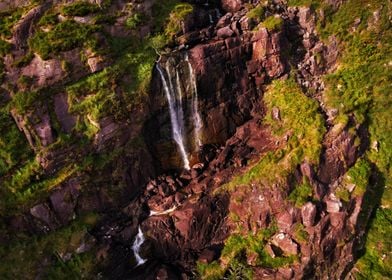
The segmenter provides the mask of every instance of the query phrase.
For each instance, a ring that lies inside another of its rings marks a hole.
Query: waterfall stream
[[[132,246],[132,251],[133,249],[134,254],[137,264],[136,266],[139,266],[145,263],[147,261],[141,257],[139,253],[140,253],[140,248],[143,243],[144,243],[145,239],[142,231],[139,225],[138,230],[138,234],[136,235],[135,240]]]
[[[190,77],[191,81],[192,91],[192,116],[194,125],[195,137],[195,141],[197,149],[199,149],[202,144],[201,137],[201,133],[202,123],[200,115],[198,109],[198,92],[197,88],[196,77],[193,70],[191,63],[190,65],[188,54],[185,55],[185,60],[187,63]]]
[[[169,87],[162,69],[158,64],[156,66],[161,78],[163,86],[168,103],[171,122],[172,128],[172,134],[173,138],[177,144],[180,151],[181,156],[183,163],[184,169],[190,169],[189,161],[187,153],[185,147],[184,142],[184,138],[183,134],[184,132],[183,117],[182,100],[180,101],[177,100],[176,95],[171,78],[170,71],[167,65],[166,70],[168,77],[170,88]]]
[[[187,53],[183,57],[187,67],[184,69],[188,74],[189,80],[187,84],[185,84],[181,76],[182,72],[179,71],[178,66],[176,68],[171,64],[170,57],[162,67],[157,62],[156,67],[159,73],[168,104],[172,129],[172,136],[178,147],[183,163],[183,167],[186,169],[190,169],[190,164],[187,151],[186,144],[184,113],[184,104],[186,108],[187,93],[190,93],[191,97],[191,103],[190,110],[192,119],[191,120],[194,130],[194,141],[197,152],[202,144],[201,138],[202,120],[198,108],[198,93],[196,79],[194,72]],[[182,91],[186,88],[186,92]]]

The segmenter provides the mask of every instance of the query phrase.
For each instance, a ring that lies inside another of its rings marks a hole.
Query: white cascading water
[[[195,137],[195,141],[197,149],[199,149],[200,148],[202,144],[201,137],[202,121],[198,110],[198,92],[197,88],[196,77],[194,74],[194,72],[189,60],[188,54],[186,54],[185,57],[185,61],[187,62],[188,66],[189,73],[191,81],[192,91],[192,116],[194,125]]]
[[[189,161],[187,153],[185,148],[184,141],[184,135],[183,137],[184,129],[183,116],[182,99],[182,95],[179,102],[176,97],[176,93],[174,89],[169,68],[166,64],[166,69],[169,81],[170,89],[169,87],[162,69],[158,64],[156,66],[161,78],[163,86],[169,106],[169,110],[172,128],[172,135],[179,148],[183,163],[184,168],[188,170],[190,169]]]
[[[145,239],[142,231],[139,225],[138,230],[138,234],[136,235],[135,240],[132,246],[132,251],[133,249],[134,254],[137,264],[136,266],[139,266],[145,263],[147,261],[141,257],[139,253],[140,253],[140,248],[143,243],[144,243]]]

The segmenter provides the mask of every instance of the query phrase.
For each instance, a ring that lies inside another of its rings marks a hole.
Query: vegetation
[[[290,134],[289,139],[284,147],[274,152],[270,152],[263,156],[258,163],[253,166],[243,174],[234,178],[231,182],[226,185],[225,189],[232,189],[244,185],[250,185],[250,183],[260,183],[263,185],[270,185],[275,182],[285,182],[286,179],[296,166],[304,161],[306,161],[317,166],[322,146],[322,139],[325,132],[324,122],[322,117],[318,112],[318,106],[315,101],[305,96],[301,91],[299,87],[293,79],[281,80],[274,81],[265,94],[264,99],[267,110],[266,121],[271,127],[273,132],[276,136],[281,137],[286,133]],[[279,108],[281,116],[281,121],[272,119],[272,108]]]
[[[14,26],[22,16],[26,9],[27,8],[18,8],[12,11],[0,12],[0,38],[7,39],[11,37],[12,33],[12,29]]]
[[[246,15],[248,19],[253,20],[257,22],[261,21],[263,19],[265,11],[265,7],[263,5],[259,4],[253,8],[252,9],[248,11]]]
[[[80,1],[64,6],[62,9],[62,14],[66,16],[86,16],[86,15],[100,11],[100,7],[95,4],[90,3],[88,2]]]
[[[271,257],[264,248],[270,238],[275,234],[277,230],[276,226],[272,225],[270,227],[259,231],[255,234],[250,233],[245,236],[241,234],[232,234],[226,241],[219,262],[215,261],[209,264],[198,263],[197,269],[201,279],[206,279],[210,280],[217,279],[253,279],[253,270],[247,261],[251,257],[254,261],[254,265],[269,268],[276,268],[285,266],[294,262],[296,258],[293,256],[281,256]]]
[[[22,132],[18,128],[15,123],[8,111],[4,108],[0,110],[0,177],[4,175],[13,168],[27,160],[31,155],[31,151],[25,138]]]
[[[309,182],[307,178],[304,178],[302,183],[294,187],[293,191],[289,195],[288,199],[294,203],[296,207],[300,207],[302,206],[307,202],[311,200],[313,195],[313,189]]]
[[[187,16],[193,12],[193,7],[191,4],[185,3],[181,3],[176,5],[172,11],[170,12],[169,19],[165,28],[164,32],[167,37],[171,39],[182,30],[182,23],[186,18]]]
[[[279,16],[277,16],[273,15],[275,16],[270,16],[265,19],[260,25],[265,28],[269,31],[273,32],[274,31],[278,31],[282,29],[283,25],[283,19]]]
[[[145,15],[142,13],[133,13],[126,21],[126,26],[131,29],[134,29],[141,25],[146,19],[146,15]]]
[[[98,31],[98,27],[94,26],[79,24],[72,20],[67,20],[56,25],[53,29],[48,32],[38,31],[29,41],[30,48],[44,59],[48,59],[53,54],[57,54],[63,51],[67,51],[77,47],[89,47],[93,49],[96,47],[96,40],[92,33]]]
[[[41,275],[46,279],[69,279],[70,275],[74,279],[89,279],[93,278],[97,261],[93,252],[79,253],[74,253],[79,246],[84,242],[88,242],[88,230],[92,228],[96,223],[98,218],[96,214],[88,214],[72,222],[69,226],[39,237],[35,236],[33,237],[20,235],[18,239],[8,244],[0,246],[0,258],[3,260],[0,264],[0,275],[5,279],[30,279],[35,275]],[[71,253],[70,259],[66,260],[64,257]]]
[[[390,234],[392,230],[392,210],[379,208],[375,213],[367,236],[365,254],[358,262],[356,265],[357,270],[356,279],[392,279],[392,258],[391,254],[392,248],[392,242],[390,238]]]
[[[292,4],[303,4],[310,5],[318,11],[323,11],[325,15],[324,20],[318,23],[318,32],[325,41],[332,34],[341,42],[342,51],[338,70],[326,77],[327,90],[325,95],[326,105],[330,108],[338,109],[338,115],[335,119],[335,124],[357,126],[361,124],[369,128],[370,140],[370,146],[366,153],[364,158],[360,159],[348,172],[345,180],[356,185],[354,195],[363,194],[368,188],[369,177],[372,172],[377,172],[384,191],[381,202],[381,208],[376,211],[375,217],[370,228],[364,257],[358,263],[359,275],[365,279],[388,279],[391,275],[391,268],[390,257],[384,257],[385,247],[390,251],[390,245],[389,238],[383,233],[391,230],[390,209],[390,202],[392,198],[392,193],[389,187],[392,182],[392,122],[389,116],[392,109],[392,102],[389,96],[391,91],[391,82],[390,59],[392,55],[392,35],[390,17],[391,7],[389,3],[372,0],[349,0],[342,3],[337,10],[322,1],[288,1]],[[350,124],[349,119],[355,120]],[[374,169],[369,167],[374,165]]]
[[[8,53],[9,53],[11,48],[11,44],[1,39],[0,40],[0,58],[4,56]]]

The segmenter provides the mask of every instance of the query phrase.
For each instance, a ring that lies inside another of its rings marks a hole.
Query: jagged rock
[[[293,223],[293,218],[292,214],[287,211],[285,211],[277,215],[276,220],[277,218],[277,224],[280,230],[284,231],[288,231],[291,227]]]
[[[313,203],[309,202],[306,203],[306,204],[302,206],[301,210],[302,220],[303,224],[307,227],[310,227],[314,225],[317,212],[317,208],[316,207]]]
[[[340,201],[339,200],[329,199],[327,201],[326,199],[327,212],[332,213],[336,213],[340,212],[340,209],[342,205]]]
[[[34,129],[38,136],[42,145],[47,146],[55,141],[54,140],[51,124],[50,121],[50,117],[48,113],[40,113],[40,117],[41,117],[40,121],[38,124],[34,125]]]
[[[50,197],[50,202],[54,211],[62,224],[68,223],[73,217],[77,201],[77,198],[79,194],[79,187],[80,189],[79,183],[75,180],[71,180],[57,190],[56,189]]]
[[[275,120],[279,121],[281,120],[280,117],[280,111],[278,107],[273,107],[272,110],[272,118]]]
[[[234,12],[239,11],[242,5],[245,1],[241,0],[222,0],[221,3],[223,10],[230,12]]]
[[[30,213],[32,216],[45,223],[44,227],[44,231],[48,231],[50,229],[55,229],[56,227],[56,222],[50,209],[46,203],[42,204],[39,204],[35,206],[30,209]]]
[[[90,69],[90,72],[93,73],[100,71],[106,67],[107,65],[107,64],[103,58],[99,56],[97,57],[90,57],[87,59],[87,63]]]
[[[233,15],[233,14],[229,12],[230,13],[227,13],[219,19],[216,25],[217,28],[222,28],[229,25],[231,21],[231,19]]]
[[[22,69],[21,74],[25,76],[35,78],[35,85],[39,87],[45,86],[52,85],[60,81],[65,77],[65,73],[62,68],[61,63],[58,59],[54,59],[44,60],[39,56],[35,55],[30,64]]]
[[[60,93],[54,96],[54,108],[57,118],[58,122],[59,121],[62,128],[66,133],[71,133],[72,130],[76,124],[76,117],[70,114],[69,111],[69,106],[66,93]]]
[[[217,37],[223,39],[231,37],[234,33],[234,31],[229,27],[227,26],[217,30]]]
[[[293,277],[294,273],[292,268],[281,267],[283,268],[279,268],[278,271],[277,279],[281,279],[288,280],[293,279]]]
[[[297,255],[298,253],[298,246],[288,235],[283,233],[279,233],[272,237],[272,244],[273,244],[281,249],[285,254],[290,255]]]
[[[325,155],[320,164],[318,175],[319,179],[324,183],[329,183],[335,180],[346,172],[348,167],[352,165],[355,161],[358,152],[357,147],[355,144],[355,137],[345,130],[340,132],[336,129],[331,129],[327,134],[325,138],[325,149],[326,147]]]
[[[298,21],[301,27],[310,33],[313,33],[316,25],[315,22],[315,16],[313,11],[308,7],[299,7],[298,10],[298,14],[297,14],[299,19]]]

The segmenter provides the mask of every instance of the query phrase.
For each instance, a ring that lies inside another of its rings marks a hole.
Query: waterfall
[[[198,149],[202,146],[201,135],[202,122],[198,109],[198,92],[197,88],[196,77],[194,74],[194,72],[189,60],[188,54],[186,52],[185,59],[186,63],[187,61],[189,73],[191,81],[192,93],[192,116],[194,125],[195,137],[195,141],[197,149]]]
[[[183,137],[184,130],[183,115],[182,100],[182,92],[177,93],[181,96],[177,101],[176,94],[171,77],[170,70],[166,62],[166,70],[168,77],[170,88],[169,87],[162,69],[157,63],[156,65],[157,69],[160,75],[168,103],[171,122],[172,128],[172,134],[173,138],[177,144],[183,161],[183,165],[185,169],[190,169],[189,161],[185,147],[184,142],[184,135]],[[179,82],[176,86],[180,87]]]
[[[141,257],[140,254],[139,255],[141,245],[144,243],[145,239],[142,231],[139,225],[138,229],[138,233],[135,238],[135,240],[132,246],[132,249],[134,253],[135,259],[136,257],[137,265],[135,266],[139,266],[145,263],[147,261]]]

